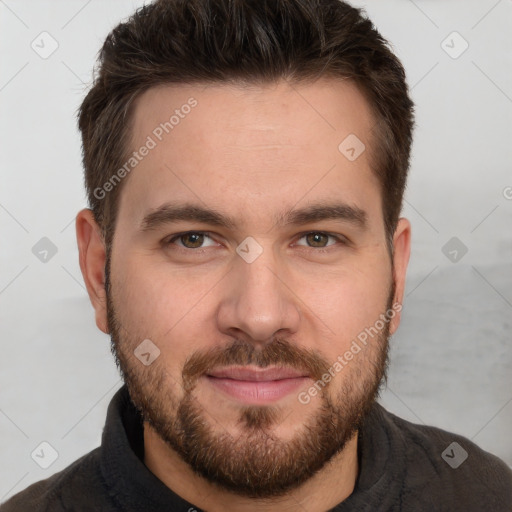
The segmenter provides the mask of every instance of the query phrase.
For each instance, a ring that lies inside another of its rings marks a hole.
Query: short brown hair
[[[403,67],[364,12],[338,0],[158,0],[139,9],[125,22],[118,25],[107,37],[99,55],[97,72],[93,84],[79,110],[79,128],[82,134],[85,181],[89,204],[100,227],[108,250],[113,238],[122,182],[102,198],[96,193],[125,162],[130,150],[131,122],[134,100],[148,88],[167,83],[267,83],[285,79],[297,83],[323,77],[335,77],[353,80],[367,99],[375,117],[372,169],[381,184],[384,219],[388,241],[392,238],[400,213],[408,170],[413,124],[413,104],[409,96]]]

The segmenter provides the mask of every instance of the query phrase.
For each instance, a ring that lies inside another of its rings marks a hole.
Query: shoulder
[[[22,511],[41,512],[63,512],[69,510],[115,510],[107,505],[108,496],[106,495],[105,486],[101,474],[99,458],[100,449],[98,448],[80,458],[63,470],[44,480],[38,481],[12,497],[0,506],[0,512],[18,512]],[[77,504],[82,507],[77,509]]]
[[[462,510],[461,505],[467,504],[467,510],[482,510],[487,509],[499,511],[512,510],[512,469],[496,456],[483,450],[466,437],[434,427],[416,424],[405,420],[381,408],[382,419],[395,434],[400,437],[404,447],[407,479],[407,484],[411,492],[417,491],[430,492],[439,500],[443,499],[447,503],[453,503],[452,510]]]

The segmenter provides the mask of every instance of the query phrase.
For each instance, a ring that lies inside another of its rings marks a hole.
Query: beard
[[[303,349],[282,338],[274,338],[261,349],[249,342],[236,339],[225,346],[194,352],[187,358],[181,373],[181,382],[170,376],[158,359],[149,368],[134,357],[133,350],[142,341],[123,328],[117,315],[109,284],[109,262],[107,261],[106,281],[108,322],[112,351],[133,403],[143,418],[166,444],[184,460],[195,473],[214,485],[237,495],[258,499],[280,497],[305,483],[342,450],[358,431],[378,396],[381,382],[386,379],[389,347],[389,322],[385,322],[383,329],[327,384],[318,391],[318,399],[313,407],[304,405],[304,423],[296,428],[291,439],[283,440],[272,431],[287,412],[282,406],[272,405],[240,406],[238,420],[240,434],[233,436],[207,413],[193,393],[198,379],[212,369],[231,365],[280,366],[291,367],[307,372],[315,382],[320,381],[333,365],[316,351]],[[393,282],[388,297],[387,311],[393,304],[395,287]],[[182,398],[172,388],[183,389]]]

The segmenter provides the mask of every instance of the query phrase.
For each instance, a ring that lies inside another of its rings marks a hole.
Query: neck
[[[358,473],[357,442],[357,433],[349,440],[342,451],[338,454],[317,473],[300,487],[291,491],[282,497],[267,499],[254,499],[237,495],[222,489],[193,472],[189,465],[183,461],[179,455],[165,443],[145,421],[144,426],[144,463],[153,474],[175,493],[185,500],[198,507],[209,512],[219,512],[227,510],[235,512],[283,512],[303,509],[309,512],[323,512],[332,508],[347,498],[353,491]]]

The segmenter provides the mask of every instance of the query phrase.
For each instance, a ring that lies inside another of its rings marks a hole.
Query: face
[[[324,80],[306,85],[277,84],[246,88],[225,85],[195,86],[168,86],[149,89],[137,101],[133,119],[132,150],[151,146],[126,178],[120,199],[115,236],[107,264],[107,321],[116,357],[133,400],[147,422],[169,446],[199,474],[229,491],[252,497],[276,497],[305,482],[338,453],[355,434],[362,419],[373,402],[386,367],[388,337],[398,324],[396,275],[386,242],[379,184],[370,167],[371,129],[375,122],[361,93],[347,82]],[[337,147],[352,133],[367,147],[355,160]],[[162,126],[176,112],[171,124]]]

